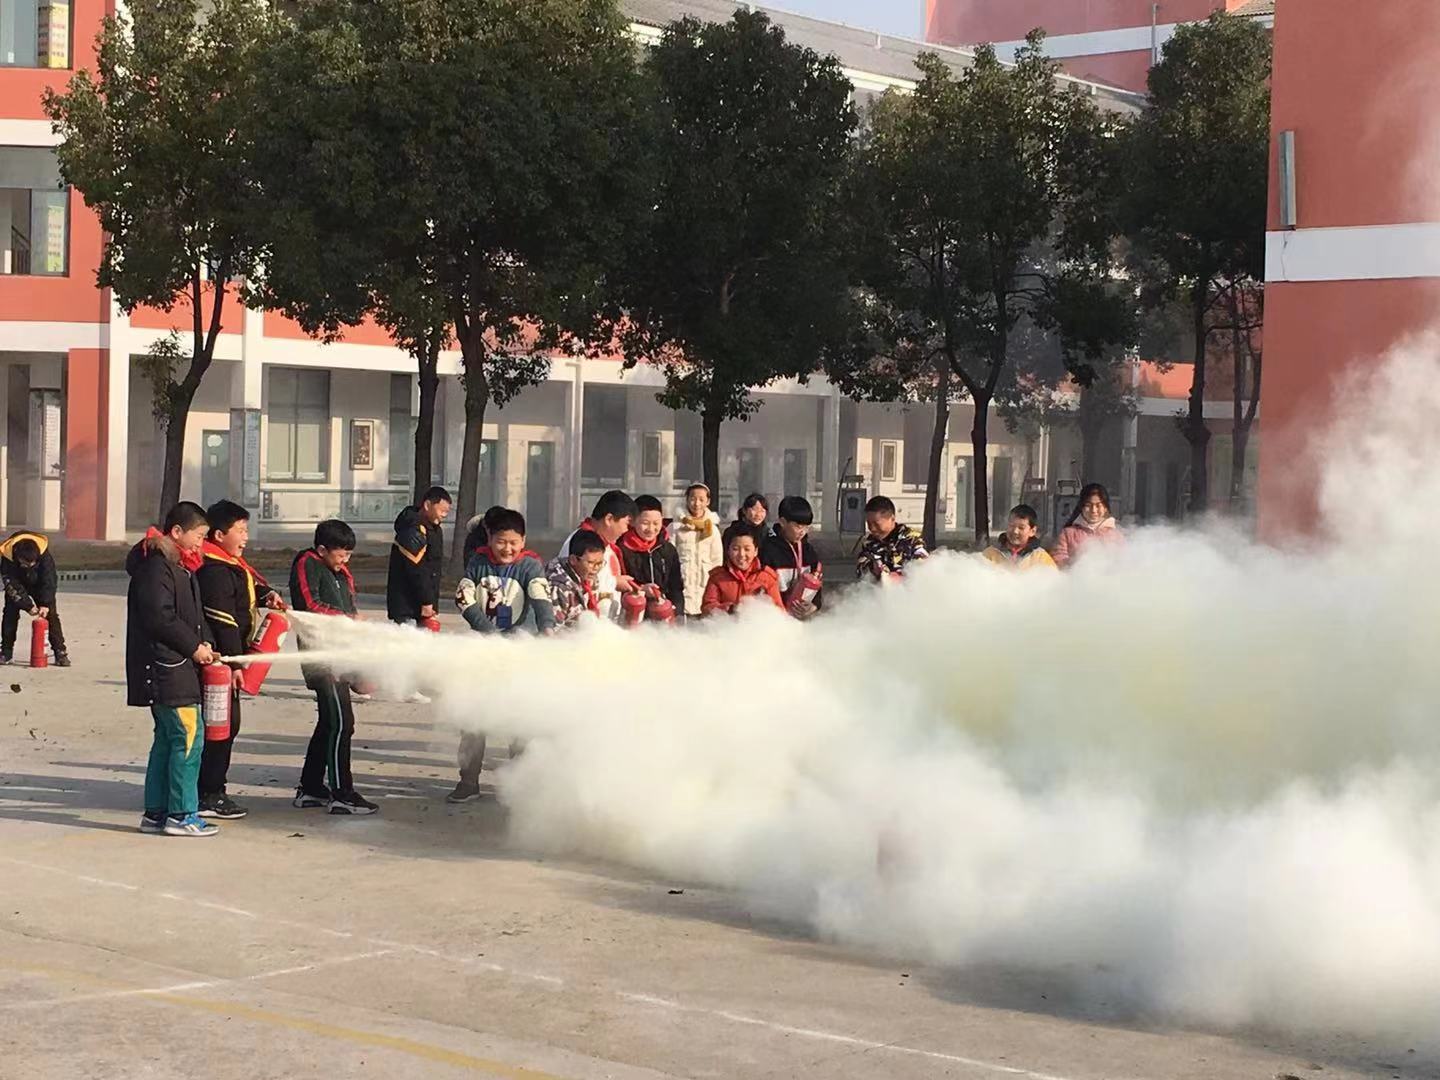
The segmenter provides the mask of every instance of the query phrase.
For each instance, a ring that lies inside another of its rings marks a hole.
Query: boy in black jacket
[[[126,564],[130,579],[127,601],[126,671],[128,705],[150,707],[154,723],[154,737],[145,776],[144,811],[139,827],[141,832],[180,836],[211,836],[219,829],[198,816],[197,782],[203,738],[200,704],[202,695],[199,667],[215,661],[196,578],[207,522],[199,505],[181,501],[166,516],[160,530],[154,529],[130,552]]]
[[[213,641],[222,656],[242,655],[253,641],[261,608],[284,609],[284,600],[245,559],[243,554],[248,543],[249,511],[230,500],[221,500],[206,510],[209,532],[202,549],[203,563],[197,575],[205,613]],[[242,670],[234,669],[229,738],[205,742],[198,783],[200,817],[238,820],[248,812],[226,795],[226,781],[234,741],[239,732],[241,716],[239,687]]]
[[[637,514],[631,527],[620,539],[619,546],[624,562],[624,572],[649,593],[655,587],[673,604],[678,619],[683,619],[685,611],[683,578],[678,551],[670,540],[660,500],[646,494],[635,499]]]
[[[3,617],[0,621],[0,666],[11,663],[21,611],[47,620],[49,637],[56,667],[71,667],[59,617],[56,609],[57,573],[47,537],[38,533],[21,531],[12,535],[0,544],[0,577],[3,581],[4,598]]]
[[[351,745],[355,723],[349,682],[321,666],[307,665],[302,668],[307,686],[317,694],[318,721],[307,748],[301,779],[292,805],[300,809],[327,806],[332,815],[369,815],[379,810],[354,790],[351,766]],[[350,618],[356,617],[355,585],[347,565],[357,542],[353,529],[342,520],[323,520],[316,528],[313,547],[301,552],[292,565],[290,577],[291,602],[296,611]]]
[[[807,499],[797,496],[788,496],[781,500],[778,511],[779,521],[764,539],[758,552],[761,564],[774,570],[788,611],[796,618],[804,620],[812,617],[823,606],[823,590],[817,592],[812,601],[804,601],[801,579],[807,571],[819,575],[822,571],[821,559],[807,538],[813,522],[813,511]]]
[[[432,487],[426,492],[419,505],[407,507],[397,516],[387,578],[387,613],[390,620],[399,623],[414,623],[437,616],[444,555],[443,522],[450,512],[452,499],[443,487]]]

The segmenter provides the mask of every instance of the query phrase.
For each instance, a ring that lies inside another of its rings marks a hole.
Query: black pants
[[[198,793],[201,801],[224,795],[234,741],[240,731],[241,715],[241,696],[238,690],[232,690],[230,734],[226,740],[204,741],[198,781]]]
[[[3,618],[0,618],[0,653],[12,657],[22,608],[6,596],[3,608]],[[54,655],[62,655],[67,651],[58,611],[52,606],[47,617],[49,640]]]
[[[349,684],[343,681],[328,678],[315,687],[318,710],[317,724],[308,745],[301,777],[301,788],[308,794],[321,794],[327,789],[332,792],[349,792],[354,790],[351,766],[351,745],[355,724]]]
[[[478,785],[482,767],[487,741],[485,733],[463,732],[458,753],[459,772],[462,783],[470,785]]]

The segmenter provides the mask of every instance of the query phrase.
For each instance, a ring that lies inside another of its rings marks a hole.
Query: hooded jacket
[[[291,605],[296,611],[352,618],[356,615],[355,584],[348,567],[343,566],[337,571],[332,571],[313,547],[300,552],[292,564],[289,583]],[[307,687],[318,690],[331,676],[329,669],[312,665],[301,667]],[[301,634],[296,645],[302,652],[306,648]]]
[[[0,573],[6,601],[27,612],[37,607],[53,608],[56,600],[58,578],[53,556],[48,550],[49,544],[48,538],[40,533],[21,531],[13,534],[0,544]],[[33,566],[25,567],[16,560],[13,553],[16,543],[26,539],[34,541],[39,550],[39,558]]]
[[[671,523],[667,521],[654,541],[646,542],[632,529],[622,537],[619,545],[624,562],[625,572],[639,584],[658,586],[663,595],[673,604],[676,612],[681,614],[685,612],[686,591],[679,553],[669,538],[669,528]]]
[[[414,622],[418,619],[422,608],[427,605],[438,608],[444,555],[443,527],[439,525],[428,525],[421,520],[419,506],[407,506],[397,517],[394,524],[395,535],[390,554],[386,592],[388,617],[395,622]]]
[[[1023,549],[1014,550],[1003,535],[999,542],[988,546],[983,553],[983,557],[993,564],[1012,567],[1022,571],[1047,568],[1051,570],[1056,569],[1056,565],[1049,552],[1042,546],[1037,538],[1032,538]]]
[[[1055,564],[1062,568],[1067,567],[1091,541],[1104,546],[1123,546],[1124,536],[1113,517],[1109,516],[1094,526],[1087,525],[1082,516],[1062,529],[1052,553]]]
[[[915,529],[897,522],[890,534],[882,540],[867,535],[857,560],[857,578],[869,577],[873,580],[879,580],[883,575],[901,571],[911,562],[928,558],[922,535]]]
[[[127,555],[126,570],[130,577],[127,599],[126,667],[128,704],[132,706],[194,706],[201,702],[201,685],[198,667],[192,657],[202,643],[212,643],[194,570],[199,568],[197,559],[185,558],[172,540],[153,528]]]
[[[713,511],[707,511],[702,519],[692,519],[682,513],[670,525],[670,538],[676,549],[679,561],[685,605],[682,609],[687,616],[701,614],[703,597],[711,571],[723,564],[724,557],[719,516]]]
[[[781,526],[777,523],[764,538],[759,551],[759,560],[765,566],[775,571],[779,590],[788,605],[792,599],[798,599],[801,591],[800,580],[805,572],[810,571],[818,574],[822,572],[821,560],[807,536],[799,545],[793,545],[786,541],[781,533]],[[823,606],[823,588],[812,601],[817,609]]]
[[[556,628],[561,630],[576,626],[587,613],[597,618],[603,618],[597,585],[582,581],[569,565],[569,555],[561,554],[550,561],[545,567]]]
[[[775,571],[762,565],[757,558],[746,571],[739,571],[728,563],[711,571],[702,602],[702,612],[706,615],[719,611],[730,613],[746,598],[752,596],[762,596],[768,598],[775,606],[784,610],[784,604],[779,591]]]
[[[545,565],[537,553],[525,549],[511,564],[496,563],[489,546],[473,551],[466,563],[465,578],[457,585],[456,598],[457,606],[471,628],[482,633],[511,633],[525,628],[546,632],[555,626],[555,617]]]
[[[211,540],[206,540],[202,548],[203,562],[196,576],[199,584],[206,618],[216,647],[222,654],[232,656],[242,654],[252,642],[259,620],[259,608],[274,590],[258,572],[241,556],[231,556]]]

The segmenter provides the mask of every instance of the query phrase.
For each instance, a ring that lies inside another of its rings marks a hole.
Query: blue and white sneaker
[[[153,816],[147,813],[142,815],[139,825],[140,833],[158,835],[163,833],[165,821],[164,815]]]
[[[196,813],[191,813],[182,817],[168,816],[163,826],[163,833],[168,836],[212,836],[220,831],[218,826],[211,824],[203,819]]]

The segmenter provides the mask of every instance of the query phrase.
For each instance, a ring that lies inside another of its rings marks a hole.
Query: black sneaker
[[[373,814],[378,811],[378,806],[366,800],[354,790],[346,792],[334,792],[329,804],[329,813],[333,815],[343,815],[360,816]]]
[[[479,783],[470,784],[462,780],[457,785],[453,791],[446,796],[446,803],[457,804],[477,800],[482,797]]]
[[[62,668],[68,668],[73,665],[67,653],[59,653],[54,656],[54,666]]]
[[[248,812],[245,808],[234,802],[225,794],[200,798],[198,813],[200,817],[227,820],[234,820],[244,818]]]
[[[293,806],[300,809],[319,808],[326,807],[330,804],[331,796],[329,790],[323,790],[319,792],[309,792],[297,787],[295,796],[292,802]]]

